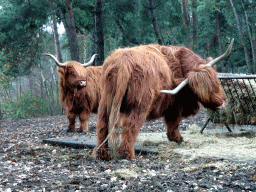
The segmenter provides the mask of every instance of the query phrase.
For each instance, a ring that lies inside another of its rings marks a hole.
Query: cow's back
[[[132,81],[139,81],[139,84],[143,82],[150,85],[150,87],[160,91],[161,88],[170,87],[170,83],[172,82],[172,73],[166,62],[165,57],[159,50],[152,45],[141,46],[137,47],[120,49],[116,50],[111,56],[107,57],[104,63],[103,68],[103,81],[113,80],[112,79],[116,80],[116,74],[121,73],[122,65],[127,65],[131,74],[130,84]]]
[[[171,98],[172,96],[160,93],[160,90],[165,89],[174,89],[173,75],[166,61],[167,61],[164,54],[162,54],[156,46],[152,45],[146,45],[137,47],[121,49],[116,50],[113,54],[106,59],[103,66],[103,75],[102,82],[105,87],[102,91],[108,91],[108,97],[113,98],[116,91],[116,87],[120,84],[117,80],[117,76],[124,73],[123,66],[128,70],[129,76],[128,84],[121,108],[121,112],[128,113],[135,108],[141,104],[141,102],[148,102],[147,105],[151,106],[148,112],[147,112],[149,116],[148,120],[152,119],[157,118],[163,115],[164,111],[168,106],[169,100],[166,98]]]

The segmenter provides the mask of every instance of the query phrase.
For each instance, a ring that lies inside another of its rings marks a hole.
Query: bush
[[[46,99],[37,98],[37,97],[30,95],[30,93],[26,93],[26,94],[15,100],[16,99],[8,99],[3,102],[1,107],[1,111],[3,114],[3,119],[19,119],[37,117],[41,116],[48,115],[48,111],[46,101]]]

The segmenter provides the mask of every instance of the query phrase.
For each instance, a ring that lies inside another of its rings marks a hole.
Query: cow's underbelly
[[[146,122],[147,121],[149,121],[157,119],[163,116],[163,113],[159,111],[154,110],[150,111],[150,112],[147,116]]]

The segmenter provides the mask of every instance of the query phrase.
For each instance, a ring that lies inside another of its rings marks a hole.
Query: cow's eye
[[[72,70],[67,70],[67,74],[70,75],[74,76],[74,71]]]

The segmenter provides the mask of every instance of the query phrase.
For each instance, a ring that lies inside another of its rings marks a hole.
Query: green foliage
[[[1,11],[0,18],[1,22],[0,27],[0,51],[5,54],[0,60],[0,69],[5,75],[10,76],[16,76],[26,74],[28,74],[30,68],[35,62],[35,57],[38,53],[39,47],[38,43],[39,43],[40,30],[42,26],[46,22],[48,15],[47,16],[48,6],[49,2],[45,1],[31,0],[30,1],[24,0],[9,0],[3,4]]]
[[[94,28],[94,0],[86,0],[88,1],[80,0],[74,0],[73,3],[73,4],[75,19],[76,28],[81,32],[79,33],[83,33],[86,31],[92,31]]]
[[[31,94],[29,93],[24,94],[24,95],[17,99],[8,99],[4,101],[1,105],[1,111],[3,114],[3,119],[16,119],[29,118],[43,116],[48,114],[48,112],[46,106],[46,101],[45,99],[37,98],[33,96],[29,95]]]
[[[3,53],[0,59],[0,70],[6,75],[15,77],[21,75],[29,73],[30,67],[38,61],[38,55],[41,51],[42,47],[42,43],[43,25],[51,21],[49,1],[29,0],[10,0],[8,1],[0,1],[2,5],[0,16],[1,21],[0,28],[0,52]],[[112,51],[118,47],[133,46],[139,44],[144,44],[157,43],[152,23],[150,12],[147,1],[141,0],[124,0],[118,1],[111,0],[107,1],[103,1],[104,34],[105,44],[105,56],[108,56]],[[223,0],[208,0],[204,1],[197,1],[197,8],[199,31],[199,49],[198,53],[203,57],[207,56],[218,57],[218,44],[216,36],[216,23],[215,12],[217,11],[219,15],[219,19],[222,47],[223,51],[232,38],[236,37],[235,42],[238,47],[240,43],[238,36],[234,14],[229,1]],[[159,0],[155,2],[155,9],[157,18],[164,41],[166,45],[186,45],[188,40],[187,37],[188,30],[185,26],[181,0]],[[73,0],[73,6],[77,31],[86,37],[79,41],[80,51],[82,55],[85,45],[82,41],[86,41],[90,55],[94,52],[94,12],[95,0],[90,0],[86,1],[80,0]],[[54,1],[58,23],[60,20],[59,8],[63,10],[67,21],[67,13],[65,0]],[[240,3],[235,2],[245,34],[248,48],[250,50],[250,45],[243,16],[243,10]],[[227,68],[234,70],[238,70],[238,65],[232,56],[224,61]],[[245,6],[248,13],[251,24],[253,24],[252,9],[252,4],[248,1],[244,1]],[[240,49],[236,52],[241,56],[239,65],[246,66],[243,49]],[[62,50],[66,52],[65,46],[68,47],[65,34],[62,38]],[[192,15],[191,1],[189,1],[189,15]],[[124,35],[116,24],[119,22],[124,31]],[[191,30],[192,30],[193,19],[190,16]],[[208,42],[210,45],[210,50],[205,49]],[[66,55],[62,58],[69,58]],[[54,50],[54,48],[49,48],[49,50]]]

